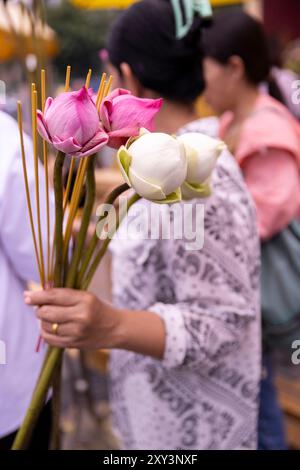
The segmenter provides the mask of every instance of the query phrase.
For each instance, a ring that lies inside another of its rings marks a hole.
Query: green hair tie
[[[188,32],[192,25],[194,17],[197,12],[202,18],[207,18],[212,16],[212,9],[209,0],[182,0],[185,14],[186,21],[184,25],[182,10],[181,9],[180,0],[172,0],[172,5],[174,13],[175,18],[176,32],[176,37],[181,40]]]

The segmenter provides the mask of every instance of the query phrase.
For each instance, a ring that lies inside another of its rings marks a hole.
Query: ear
[[[243,61],[240,56],[234,55],[229,58],[228,63],[233,79],[234,78],[238,80],[239,79],[245,78],[245,66]]]
[[[132,69],[128,63],[123,62],[120,65],[124,87],[130,91],[136,96],[141,97],[143,88],[138,80],[133,73]]]

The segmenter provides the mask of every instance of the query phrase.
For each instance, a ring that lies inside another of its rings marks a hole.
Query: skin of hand
[[[88,292],[64,288],[56,288],[37,292],[24,291],[24,302],[28,305],[35,306],[38,318],[41,322],[41,335],[48,344],[61,348],[75,348],[87,350],[100,348],[109,349],[123,349],[154,357],[158,359],[162,359],[165,347],[165,329],[164,322],[157,314],[146,311],[135,311],[123,309],[119,309]],[[52,331],[54,323],[58,324],[57,332]]]

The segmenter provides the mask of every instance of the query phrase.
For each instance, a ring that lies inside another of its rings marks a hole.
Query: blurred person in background
[[[21,424],[30,401],[33,391],[44,357],[44,347],[38,354],[35,350],[39,335],[39,327],[32,308],[23,304],[23,291],[29,281],[38,281],[38,273],[27,207],[20,149],[19,132],[17,124],[9,115],[0,111],[0,273],[0,340],[5,344],[5,358],[4,363],[0,362],[0,450],[6,450],[10,449],[17,431]],[[29,448],[38,450],[43,449],[47,451],[51,427],[51,407],[49,401],[42,412],[32,439]],[[28,137],[24,135],[27,160],[27,168],[31,200],[35,202],[35,183],[32,145]],[[41,200],[45,200],[45,188],[41,179],[40,184]],[[44,224],[43,236],[46,241],[46,224]],[[33,212],[35,221],[35,206],[33,202]],[[44,170],[41,165],[40,174]]]
[[[300,175],[299,170],[300,150],[299,129],[298,124],[286,107],[277,100],[260,92],[260,83],[269,81],[271,91],[276,89],[276,98],[280,98],[280,91],[274,82],[270,81],[270,65],[266,38],[261,23],[251,17],[242,11],[231,11],[216,16],[213,27],[206,31],[204,68],[206,83],[206,99],[220,116],[219,136],[225,141],[241,167],[246,183],[256,205],[259,232],[262,242],[270,239],[288,226],[290,222],[300,214]],[[282,413],[278,405],[275,387],[273,383],[271,358],[266,350],[264,358],[264,373],[261,385],[259,428],[259,449],[286,449]]]
[[[271,64],[270,75],[272,79],[265,83],[267,84],[262,85],[262,90],[264,90],[272,96],[280,101],[287,106],[291,113],[299,120],[300,118],[300,107],[299,103],[295,101],[294,97],[295,83],[300,80],[300,76],[293,71],[283,66],[282,52],[279,41],[276,37],[268,37],[270,66]]]
[[[205,204],[205,243],[202,249],[187,251],[183,239],[156,240],[137,235],[130,240],[120,225],[121,236],[111,242],[113,257],[113,304],[107,303],[89,293],[64,289],[35,293],[24,293],[27,304],[42,306],[37,313],[42,322],[42,335],[49,344],[86,349],[106,348],[113,349],[110,362],[111,390],[110,395],[115,428],[124,449],[255,449],[257,445],[257,422],[259,383],[261,374],[259,292],[259,246],[254,209],[236,161],[228,152],[222,152],[213,176],[213,194],[207,199],[188,201],[194,206]],[[174,16],[170,1],[147,0],[137,3],[120,15],[111,30],[108,43],[109,60],[115,86],[127,88],[137,96],[151,98],[164,97],[164,104],[157,118],[157,132],[178,133],[201,130],[194,102],[205,89],[201,65],[201,19],[197,17],[185,38],[176,40]],[[142,201],[143,213],[147,219],[149,207],[158,216],[170,217],[170,207]],[[52,325],[58,323],[58,335],[53,335]],[[175,214],[172,224],[178,222]]]

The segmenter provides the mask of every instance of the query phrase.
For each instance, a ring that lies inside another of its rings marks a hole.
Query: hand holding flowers
[[[66,91],[54,99],[49,98],[45,101],[42,111],[36,109],[37,97],[35,88],[33,95],[33,134],[36,141],[36,127],[43,140],[44,158],[46,163],[46,142],[58,150],[54,180],[56,208],[54,245],[52,251],[52,264],[49,271],[49,277],[43,285],[52,283],[54,271],[56,287],[86,289],[110,241],[108,237],[99,248],[96,232],[86,247],[87,233],[95,196],[95,185],[93,165],[94,155],[106,145],[118,149],[117,158],[125,183],[110,194],[108,201],[112,204],[119,195],[130,187],[136,192],[129,202],[128,207],[141,197],[157,203],[176,203],[183,198],[206,197],[210,191],[210,177],[218,157],[224,147],[222,143],[204,136],[187,134],[177,138],[166,134],[153,132],[155,115],[162,105],[162,100],[141,99],[122,89],[118,89],[109,94],[103,79],[95,99],[86,86],[77,91]],[[55,289],[35,294],[26,293],[28,303],[42,305],[39,314],[42,320],[43,337],[52,345],[47,356],[28,411],[13,448],[25,448],[36,421],[62,353],[61,348],[66,346],[85,347],[114,346],[118,344],[115,335],[118,316],[104,315],[111,307],[98,303],[92,295]],[[81,159],[71,197],[69,211],[65,212],[67,196],[63,199],[62,174],[64,159],[72,157],[68,181],[72,176],[72,164],[76,158]],[[86,199],[73,251],[70,255],[69,240],[84,185],[86,192]],[[53,338],[53,323],[57,323],[57,315],[65,318],[65,302],[71,302],[72,318],[63,322],[59,337]],[[103,341],[99,342],[91,324],[102,321]],[[22,153],[22,121],[21,104],[19,103],[19,121]],[[43,255],[42,250],[36,250],[38,266],[42,266]],[[23,154],[25,185],[26,186],[26,160]],[[35,228],[31,220],[33,237],[35,245]],[[31,203],[28,199],[29,216],[31,213]],[[156,326],[161,334],[161,322]],[[65,230],[63,222],[66,218]],[[118,228],[118,220],[114,230]],[[36,184],[38,189],[38,174]]]

